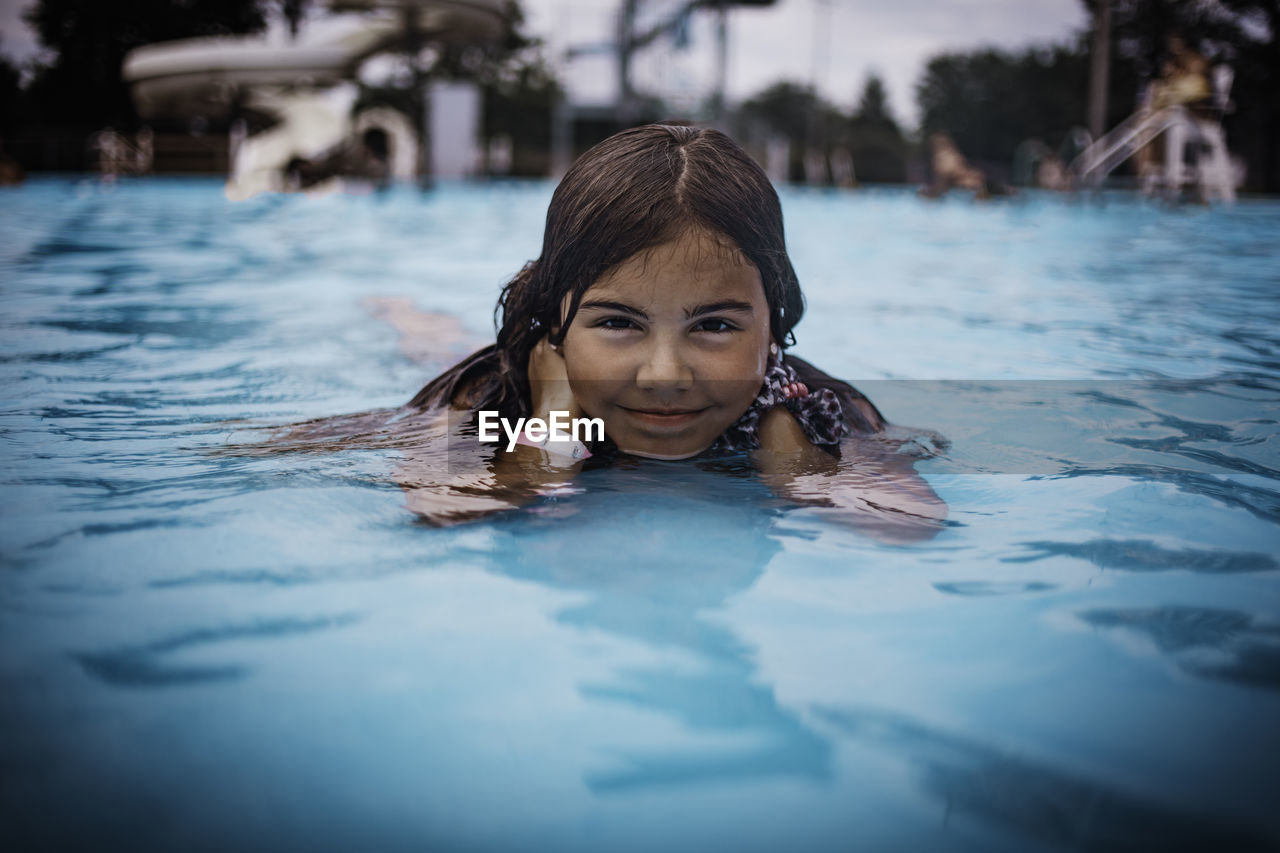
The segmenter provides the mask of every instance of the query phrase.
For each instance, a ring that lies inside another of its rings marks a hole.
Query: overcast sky
[[[781,79],[817,84],[827,97],[843,107],[853,106],[869,71],[880,73],[888,86],[891,103],[899,119],[915,123],[914,87],[928,57],[943,50],[990,45],[1012,48],[1068,39],[1087,25],[1081,0],[778,0],[772,8],[740,8],[730,12],[729,98],[738,101]],[[710,91],[714,56],[713,17],[703,12],[693,18],[688,49],[676,50],[668,43],[658,45],[636,58],[636,82],[675,101],[692,104]],[[521,0],[526,12],[527,32],[547,40],[549,57],[559,57],[567,46],[604,42],[612,37],[618,0]],[[575,101],[608,102],[617,88],[612,62],[604,57],[586,57],[561,66]],[[31,0],[0,0],[0,53],[23,61],[34,55],[38,44],[19,16]],[[683,0],[646,0],[644,20],[658,19]]]

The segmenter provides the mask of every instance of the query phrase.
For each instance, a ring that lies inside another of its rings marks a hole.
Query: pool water
[[[166,850],[791,850],[1276,849],[1280,838],[1280,364],[1280,202],[1247,201],[1229,209],[1165,208],[1122,197],[926,203],[903,191],[782,191],[791,252],[809,302],[795,351],[863,389],[894,422],[941,431],[952,445],[915,467],[951,508],[938,536],[911,546],[883,545],[825,513],[774,497],[745,463],[645,463],[583,473],[573,491],[482,522],[438,529],[407,511],[390,450],[254,455],[226,452],[251,427],[401,405],[442,366],[409,361],[366,300],[400,294],[485,338],[499,286],[538,250],[550,183],[445,185],[430,193],[225,200],[214,180],[145,180],[109,187],[50,177],[0,194],[0,513],[0,848]]]

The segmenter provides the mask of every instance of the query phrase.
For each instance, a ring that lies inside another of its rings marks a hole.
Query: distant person
[[[954,188],[972,191],[977,199],[985,199],[993,194],[985,173],[970,164],[959,150],[950,136],[942,132],[935,132],[930,137],[932,176],[930,184],[921,190],[921,196],[928,198],[939,198]]]
[[[17,186],[25,181],[25,173],[21,166],[4,150],[3,141],[0,138],[0,186]]]
[[[91,137],[91,146],[97,156],[97,162],[100,178],[105,183],[113,183],[126,169],[129,156],[127,142],[112,127],[108,126]]]
[[[1040,188],[1056,191],[1068,191],[1074,188],[1070,173],[1065,162],[1053,152],[1047,151],[1038,162],[1036,169],[1036,183]]]
[[[154,133],[150,127],[145,125],[135,134],[134,171],[138,174],[146,174],[152,171],[154,163]]]
[[[1212,97],[1212,89],[1208,75],[1209,67],[1208,61],[1202,53],[1189,47],[1181,36],[1173,35],[1166,40],[1167,56],[1161,67],[1161,76],[1152,82],[1150,96],[1151,108],[1158,110],[1168,106],[1181,105],[1194,109],[1203,106]]]
[[[1055,191],[1068,191],[1073,189],[1073,181],[1068,167],[1060,154],[1056,153],[1039,138],[1032,138],[1021,143],[1015,151],[1014,160],[1014,171],[1015,181],[1020,185]]]
[[[1209,64],[1205,56],[1189,46],[1183,37],[1177,34],[1166,37],[1166,56],[1162,63],[1159,77],[1149,83],[1144,97],[1143,112],[1152,113],[1169,107],[1182,106],[1199,115],[1210,102],[1213,94],[1209,76]],[[1145,183],[1152,181],[1160,168],[1159,164],[1164,156],[1164,142],[1162,137],[1157,137],[1138,151],[1135,158],[1139,175]]]

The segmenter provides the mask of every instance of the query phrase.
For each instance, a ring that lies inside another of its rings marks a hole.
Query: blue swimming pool
[[[108,187],[52,177],[0,192],[0,560],[0,848],[53,849],[394,851],[1276,849],[1280,834],[1280,202],[1249,200],[1229,209],[1167,208],[1124,197],[925,203],[906,191],[782,192],[791,252],[809,302],[795,351],[863,388],[891,420],[945,433],[951,448],[916,467],[951,507],[949,527],[923,545],[890,547],[774,497],[744,464],[651,463],[584,473],[576,491],[491,520],[439,530],[416,521],[392,475],[397,453],[373,450],[256,456],[222,452],[254,427],[402,404],[438,367],[409,361],[367,300],[403,295],[485,337],[499,286],[538,250],[550,183],[460,185],[371,196],[261,197],[233,205],[213,180],[146,180]]]

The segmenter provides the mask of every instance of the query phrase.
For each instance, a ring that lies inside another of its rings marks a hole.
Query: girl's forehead
[[[631,289],[637,286],[701,282],[709,285],[744,281],[759,281],[758,271],[737,246],[725,236],[702,230],[691,230],[674,239],[637,253],[608,271],[590,287],[587,291]]]
[[[721,233],[702,228],[693,228],[684,232],[678,237],[653,247],[642,254],[676,259],[680,262],[695,266],[708,266],[717,267],[750,265],[750,261],[746,258],[741,249],[731,238]]]

